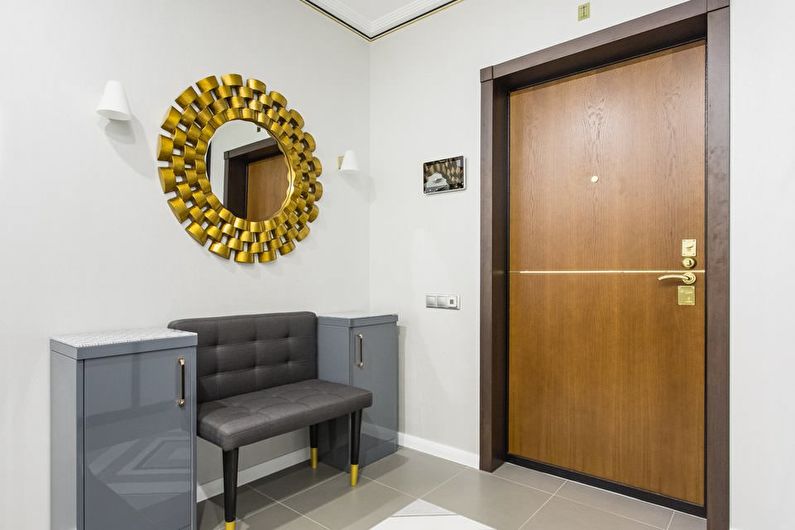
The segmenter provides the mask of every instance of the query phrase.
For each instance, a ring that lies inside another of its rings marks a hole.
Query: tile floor
[[[359,487],[350,488],[348,475],[322,464],[314,472],[304,463],[238,488],[238,530],[293,529],[374,529],[383,530],[427,529],[572,530],[705,530],[705,520],[507,463],[492,475],[402,447],[397,453],[363,469]],[[223,497],[217,496],[198,505],[199,530],[213,530],[223,526]]]

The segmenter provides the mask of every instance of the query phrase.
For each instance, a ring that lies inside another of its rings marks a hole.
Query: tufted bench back
[[[309,379],[317,378],[317,319],[315,313],[305,312],[219,317],[178,320],[170,323],[170,328],[198,333],[197,360],[197,403],[203,403]]]

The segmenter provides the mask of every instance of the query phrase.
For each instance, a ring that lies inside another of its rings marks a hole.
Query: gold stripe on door
[[[688,272],[699,274],[705,273],[705,270],[690,270],[686,269],[684,270],[557,270],[549,271],[527,270],[509,271],[509,274],[531,274],[535,275],[552,274],[674,274]]]

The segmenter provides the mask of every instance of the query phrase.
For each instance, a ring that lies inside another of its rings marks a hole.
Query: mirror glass
[[[243,120],[233,120],[222,125],[211,138],[205,158],[208,175],[214,193],[234,215],[252,221],[260,221],[268,219],[278,212],[290,193],[290,174],[287,160],[275,141],[266,130],[253,123]]]

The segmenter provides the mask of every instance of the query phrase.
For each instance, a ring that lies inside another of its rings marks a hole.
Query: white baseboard
[[[398,432],[398,441],[399,445],[435,456],[477,469],[479,468],[479,458],[478,454],[470,452],[426,439],[405,433]]]
[[[254,481],[287,468],[294,465],[305,461],[309,459],[309,448],[306,447],[245,469],[239,471],[238,480],[238,485],[243,485]],[[198,485],[197,490],[197,503],[220,494],[223,492],[223,479],[219,478],[210,482]]]

